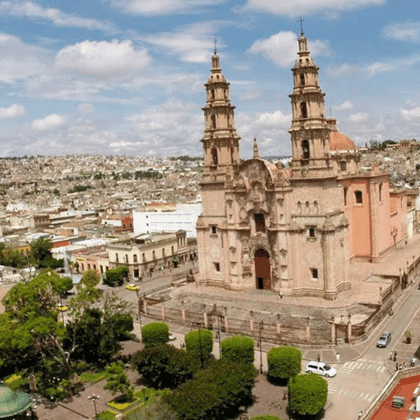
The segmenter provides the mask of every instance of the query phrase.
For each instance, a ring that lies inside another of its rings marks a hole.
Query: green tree
[[[113,269],[106,271],[105,275],[103,278],[103,283],[105,284],[113,287],[122,285],[124,280],[128,275],[128,268],[125,266],[120,266]]]
[[[250,364],[237,364],[225,359],[212,361],[205,369],[198,372],[192,380],[188,381],[169,394],[165,395],[164,400],[168,402],[171,407],[177,414],[177,420],[218,420],[226,417],[228,413],[249,399],[254,385],[257,372],[254,366]]]
[[[212,331],[205,329],[200,330],[192,330],[185,335],[186,351],[194,354],[200,357],[202,355],[204,359],[208,359],[212,353],[213,349],[213,335]]]
[[[73,286],[73,282],[71,277],[65,277],[61,278],[61,277],[55,281],[54,282],[53,286],[53,290],[57,293],[61,295],[66,295],[72,290]]]
[[[38,267],[48,267],[47,262],[52,259],[52,255],[51,251],[52,247],[52,242],[48,239],[42,237],[30,243],[31,251],[31,256],[34,260]]]
[[[167,324],[155,322],[156,323],[152,323],[144,325],[141,330],[142,340],[143,344],[147,347],[155,347],[159,346],[164,345],[169,342],[169,329]]]
[[[267,353],[268,371],[268,376],[274,380],[282,380],[286,379],[289,380],[301,372],[301,366],[302,354],[300,350],[291,346],[281,346],[279,347],[273,348]]]
[[[148,347],[137,353],[133,356],[132,363],[141,375],[148,385],[158,389],[169,388],[173,389],[177,387],[181,384],[192,378],[195,373],[199,370],[200,364],[198,359],[195,354],[185,352],[184,350],[178,349],[172,346],[161,346],[157,347]]]
[[[127,374],[125,370],[123,362],[120,361],[116,363],[113,363],[109,366],[106,367],[106,383],[103,389],[109,389],[114,396],[118,392],[120,392],[123,401],[132,401],[134,393],[134,386],[132,386]]]
[[[255,356],[254,351],[254,340],[249,337],[237,335],[224,339],[221,343],[221,351],[222,357],[231,361],[235,363],[246,363],[253,364]]]
[[[86,287],[95,287],[100,283],[101,277],[98,271],[96,270],[88,270],[83,273],[81,281]]]
[[[292,412],[301,415],[314,415],[320,412],[326,404],[328,396],[328,382],[322,377],[312,374],[301,374],[289,381],[289,407]]]

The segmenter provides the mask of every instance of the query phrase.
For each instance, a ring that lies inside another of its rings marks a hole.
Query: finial
[[[254,138],[253,151],[253,159],[258,159],[259,157],[259,151],[257,142],[256,138]]]
[[[217,52],[217,38],[215,38],[214,41],[214,53],[216,56]]]
[[[300,23],[301,31],[301,36],[304,36],[303,25],[304,20],[301,18],[299,18],[301,19],[297,21]]]

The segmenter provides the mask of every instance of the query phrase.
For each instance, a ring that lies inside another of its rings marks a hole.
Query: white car
[[[325,376],[326,377],[334,377],[337,373],[336,369],[323,362],[310,361],[306,366],[305,371],[307,373],[313,373]]]

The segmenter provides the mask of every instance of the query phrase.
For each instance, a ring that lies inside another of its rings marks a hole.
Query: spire
[[[299,18],[301,19],[297,21],[300,23],[301,31],[301,36],[304,36],[303,25],[304,20],[301,18]]]
[[[256,138],[254,138],[253,151],[253,159],[257,159],[261,156],[259,156],[259,151],[257,142]]]

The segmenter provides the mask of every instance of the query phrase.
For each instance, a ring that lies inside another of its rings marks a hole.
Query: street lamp
[[[201,368],[204,368],[204,362],[202,345],[201,336],[201,327],[204,325],[200,322],[194,322],[193,325],[194,326],[198,328],[199,337],[200,355],[201,364]]]
[[[86,397],[88,398],[88,399],[93,401],[94,405],[95,413],[95,417],[97,417],[97,413],[96,400],[101,398],[99,397],[101,396],[94,394],[91,396]]]
[[[138,302],[138,315],[139,319],[140,333],[140,340],[142,337],[141,331],[142,329],[141,310],[142,304],[142,300],[139,293],[139,291],[138,289],[136,290]]]
[[[263,371],[262,354],[262,334],[261,332],[263,328],[263,322],[262,320],[259,324],[259,338],[260,356],[260,372],[262,375]]]

